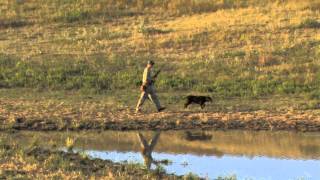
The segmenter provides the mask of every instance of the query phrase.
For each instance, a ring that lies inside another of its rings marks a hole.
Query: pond
[[[178,175],[184,175],[190,172],[209,179],[213,179],[219,176],[225,176],[236,175],[238,179],[316,179],[320,179],[320,133],[275,132],[227,131],[169,131],[159,132],[143,131],[139,132],[135,131],[124,132],[116,131],[106,131],[104,132],[20,132],[6,135],[6,137],[22,145],[30,145],[36,141],[39,145],[51,147],[54,146],[60,149],[65,149],[66,139],[70,138],[75,140],[74,151],[80,151],[88,155],[93,158],[108,159],[117,162],[123,162],[123,161],[143,164],[147,167],[153,169],[158,167],[162,167],[169,173],[174,173]]]

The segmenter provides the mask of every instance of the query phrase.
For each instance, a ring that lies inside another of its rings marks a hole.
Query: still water
[[[157,132],[143,131],[139,132],[135,131],[125,132],[113,131],[99,132],[20,132],[9,136],[14,141],[21,144],[28,144],[38,138],[40,144],[50,146],[55,145],[59,148],[64,148],[65,141],[67,137],[75,139],[75,150],[84,152],[93,158],[108,159],[117,162],[129,162],[142,163],[147,167],[153,169],[159,166],[163,167],[168,173],[174,173],[178,175],[184,175],[190,172],[209,179],[214,179],[220,176],[236,175],[238,179],[257,179],[270,180],[301,179],[320,180],[320,133],[273,132],[224,131],[177,131]]]

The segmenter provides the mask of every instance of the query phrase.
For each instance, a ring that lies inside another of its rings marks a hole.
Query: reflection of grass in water
[[[204,141],[188,141],[183,138],[184,131],[175,132],[169,131],[162,134],[155,148],[155,151],[164,152],[169,152],[214,155],[219,157],[224,154],[228,154],[238,156],[243,155],[252,157],[261,155],[269,157],[281,158],[283,157],[297,159],[313,159],[319,156],[319,146],[316,145],[320,143],[316,136],[311,136],[299,133],[287,132],[243,132],[239,131],[229,132],[211,132],[209,131],[205,132],[212,135],[212,140],[203,142]],[[74,145],[74,147],[80,147],[84,149],[102,150],[133,151],[139,152],[141,149],[136,136],[136,132],[102,132],[100,133],[88,132],[86,133],[52,133],[48,134],[40,133],[36,133],[35,136],[43,140],[41,144],[44,145],[43,142],[53,141],[60,147],[65,145],[65,139],[68,137],[72,139],[78,139]],[[21,144],[32,141],[31,134],[22,134],[25,138],[21,143]],[[153,132],[145,132],[144,134],[146,138],[150,138]],[[114,144],[117,144],[117,149],[115,149]]]

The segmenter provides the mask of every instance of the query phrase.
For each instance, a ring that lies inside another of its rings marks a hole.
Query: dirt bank
[[[320,131],[320,117],[317,113],[305,111],[281,113],[282,112],[270,112],[264,111],[223,113],[207,112],[170,112],[156,113],[138,114],[128,111],[115,112],[105,113],[105,117],[93,118],[69,118],[71,117],[61,115],[59,118],[55,117],[51,118],[50,117],[14,116],[6,117],[0,116],[1,130],[11,130],[9,129],[19,130],[88,130],[92,129],[97,130],[171,130],[194,129],[234,130],[290,130],[306,132],[315,132]]]

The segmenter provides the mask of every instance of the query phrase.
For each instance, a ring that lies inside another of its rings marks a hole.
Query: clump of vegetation
[[[75,139],[68,137],[65,142],[65,146],[69,152],[72,152],[74,147],[75,141]]]
[[[320,21],[319,21],[315,19],[311,19],[309,18],[307,19],[302,22],[301,23],[299,27],[302,28],[320,28]]]
[[[161,176],[167,173],[166,172],[166,171],[164,167],[160,165],[157,165],[156,169],[154,170],[154,174],[158,175],[156,176]]]
[[[5,28],[18,28],[28,25],[29,23],[23,20],[4,20],[0,21],[0,27]]]
[[[217,180],[237,180],[237,176],[235,175],[229,175],[227,176],[220,176],[215,179]]]
[[[68,12],[64,14],[64,15],[57,19],[62,20],[68,23],[71,23],[79,21],[90,20],[90,16],[89,12],[85,11],[70,11],[72,12]]]
[[[186,174],[183,179],[186,180],[200,180],[201,178],[197,175],[190,172],[191,173]]]

